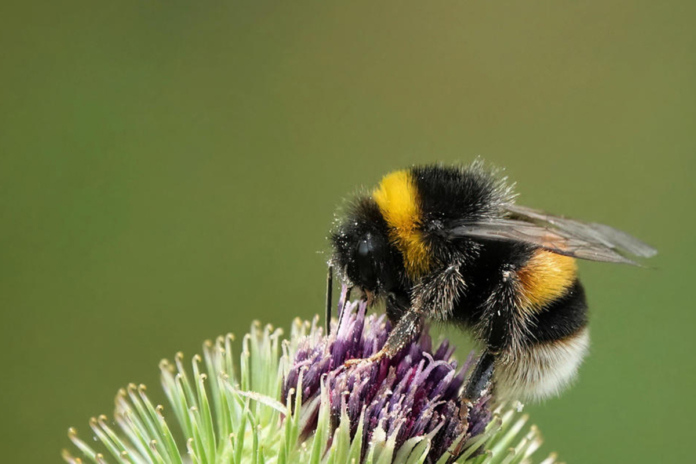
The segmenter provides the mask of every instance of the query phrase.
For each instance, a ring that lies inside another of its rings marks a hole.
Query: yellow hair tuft
[[[575,259],[543,250],[538,250],[524,267],[517,272],[521,285],[522,306],[524,310],[533,313],[538,312],[546,305],[563,296],[571,285],[576,281],[577,267]]]
[[[421,221],[421,212],[418,199],[418,193],[410,172],[405,170],[400,170],[389,174],[384,177],[377,188],[373,192],[373,197],[390,228],[390,238],[403,254],[407,272],[413,279],[427,272],[430,266],[430,255],[419,228]]]

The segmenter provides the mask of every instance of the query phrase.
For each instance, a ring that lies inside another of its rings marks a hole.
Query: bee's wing
[[[494,240],[522,242],[537,246],[558,254],[589,260],[638,265],[625,255],[632,255],[638,257],[650,257],[656,255],[656,250],[637,239],[623,232],[603,224],[587,223],[552,215],[522,206],[513,205],[507,208],[509,218],[492,219],[474,222],[465,222],[454,225],[448,232],[449,237],[467,237]]]
[[[541,211],[522,206],[512,205],[507,210],[514,216],[524,220],[550,226],[566,232],[581,239],[607,246],[623,254],[628,254],[642,258],[649,258],[657,254],[657,250],[638,239],[622,231],[606,225],[597,223],[586,223],[545,213]]]

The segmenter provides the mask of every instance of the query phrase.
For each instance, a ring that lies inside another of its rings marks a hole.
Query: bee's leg
[[[467,382],[462,395],[462,407],[459,413],[463,419],[466,418],[474,403],[480,399],[481,397],[490,387],[492,379],[496,357],[492,352],[486,349],[479,359],[472,373]]]
[[[382,349],[370,357],[365,359],[353,359],[349,360],[344,364],[347,366],[358,364],[364,362],[375,362],[385,358],[390,358],[394,356],[420,333],[423,326],[423,320],[424,318],[422,313],[413,309],[410,309],[402,315],[392,330]]]
[[[326,296],[325,319],[325,330],[327,337],[330,333],[330,329],[332,310],[332,302],[333,280],[333,266],[329,263],[327,273]]]
[[[487,324],[486,349],[480,357],[465,387],[462,397],[462,405],[460,411],[460,417],[465,420],[474,404],[484,393],[490,389],[496,357],[507,343],[509,336],[507,323],[509,312],[507,306],[500,306],[495,311],[491,311],[492,314]]]

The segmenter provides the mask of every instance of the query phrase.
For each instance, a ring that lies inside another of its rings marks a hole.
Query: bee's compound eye
[[[378,247],[372,235],[368,234],[358,243],[355,255],[355,263],[361,279],[366,285],[373,285],[373,281],[376,279],[375,264],[375,254]]]
[[[359,243],[357,251],[358,256],[359,256],[363,258],[368,257],[371,253],[372,250],[371,243],[366,240],[364,240]]]

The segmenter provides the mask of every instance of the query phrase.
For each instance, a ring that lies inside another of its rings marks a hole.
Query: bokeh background
[[[502,168],[517,182],[523,204],[613,225],[636,234],[661,250],[648,269],[585,263],[580,265],[591,303],[593,347],[576,386],[560,398],[527,408],[547,439],[543,451],[555,450],[569,463],[692,462],[696,420],[696,308],[694,304],[694,175],[696,171],[696,4],[689,1],[350,1],[169,1],[69,2],[4,2],[0,3],[0,438],[3,462],[59,462],[69,425],[88,433],[87,418],[112,411],[114,393],[130,381],[158,387],[158,361],[179,351],[199,353],[202,340],[230,331],[242,334],[254,318],[286,327],[294,316],[308,317],[322,311],[328,231],[337,204],[360,186],[370,187],[387,171],[415,163],[468,162],[478,156]]]

